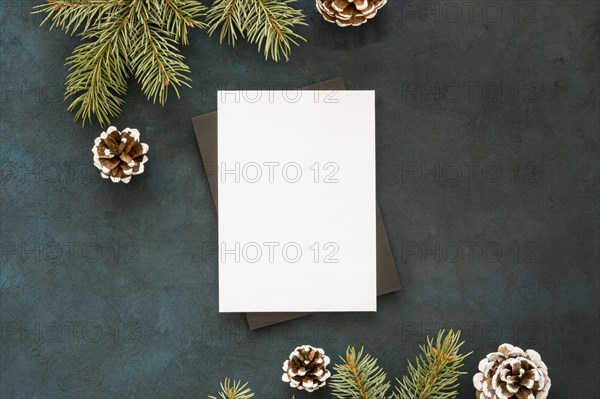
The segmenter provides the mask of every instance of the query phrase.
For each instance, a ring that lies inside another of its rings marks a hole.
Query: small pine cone
[[[133,175],[141,174],[144,170],[144,163],[148,161],[147,153],[149,148],[148,145],[139,141],[140,134],[138,130],[127,128],[120,133],[115,126],[110,126],[107,131],[102,133],[94,142],[94,147],[92,148],[94,164],[101,172],[101,177],[108,179],[109,177],[115,183],[119,182],[128,183]]]
[[[477,399],[546,399],[551,385],[547,367],[541,358],[538,352],[530,349],[524,351],[520,348],[507,344],[503,344],[498,348],[498,352],[489,353],[479,364],[480,373],[474,374],[473,381]]]
[[[283,368],[285,372],[282,377],[283,381],[290,384],[291,387],[312,392],[325,385],[327,379],[332,375],[326,368],[330,361],[329,357],[325,355],[323,349],[317,348],[307,345],[297,347],[290,355],[288,360],[284,361]]]
[[[336,23],[339,27],[354,26],[358,26],[365,23],[376,15],[378,10],[386,4],[388,0],[316,0],[316,6],[318,10],[327,22]]]

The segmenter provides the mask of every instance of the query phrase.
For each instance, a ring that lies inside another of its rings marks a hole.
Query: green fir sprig
[[[303,11],[293,8],[290,4],[296,0],[216,0],[208,12],[209,35],[220,29],[219,38],[221,43],[226,39],[228,44],[234,47],[239,37],[245,38],[249,42],[258,46],[258,52],[263,51],[265,59],[272,59],[277,62],[283,57],[287,62],[291,52],[292,44],[299,45],[299,41],[306,41],[302,36],[293,31],[293,27],[306,24]]]
[[[303,38],[292,29],[298,25],[306,25],[303,12],[290,6],[295,0],[215,0],[209,11],[199,0],[48,0],[35,7],[34,13],[47,14],[40,25],[49,24],[49,29],[60,28],[70,35],[79,35],[83,41],[67,59],[66,64],[69,68],[64,99],[72,98],[68,109],[75,112],[75,120],[81,120],[83,124],[95,117],[102,126],[108,126],[112,117],[120,115],[130,76],[135,77],[147,99],[164,105],[171,90],[179,97],[179,89],[184,86],[190,87],[190,70],[178,46],[189,44],[188,31],[193,28],[209,28],[210,35],[220,29],[220,42],[227,38],[228,44],[234,46],[239,36],[254,44],[264,53],[265,59],[288,60],[292,44],[298,45]]]
[[[70,35],[77,34],[85,42],[77,46],[66,62],[70,72],[67,79],[65,97],[73,99],[69,107],[75,114],[75,120],[91,121],[94,115],[102,126],[108,125],[111,118],[120,114],[129,76],[133,75],[141,85],[142,91],[149,99],[164,105],[171,87],[179,98],[179,86],[189,86],[189,69],[179,51],[178,44],[188,44],[188,29],[207,27],[201,19],[206,14],[206,8],[196,0],[49,0],[44,4],[36,6],[34,12],[47,14],[41,25],[50,22],[50,28],[60,28]]]
[[[419,345],[423,354],[416,358],[415,365],[408,361],[408,374],[403,376],[402,380],[396,379],[399,385],[393,397],[399,399],[442,399],[455,398],[458,394],[457,389],[459,385],[457,377],[467,373],[460,371],[466,358],[472,353],[460,354],[459,351],[464,342],[460,341],[460,331],[456,332],[450,329],[446,335],[444,329],[438,333],[436,341],[427,336],[427,345]]]
[[[350,346],[347,348],[345,358],[340,356],[342,363],[334,365],[335,373],[332,375],[330,384],[332,396],[339,399],[384,399],[386,394],[390,387],[390,383],[387,380],[387,375],[377,363],[377,358],[373,357],[369,354],[363,355],[364,347],[357,353],[354,347]]]
[[[248,383],[246,381],[243,385],[241,381],[233,381],[226,377],[223,382],[220,383],[220,392],[218,393],[219,397],[213,396],[208,396],[209,399],[248,399],[253,398],[254,394],[251,389],[247,387]]]

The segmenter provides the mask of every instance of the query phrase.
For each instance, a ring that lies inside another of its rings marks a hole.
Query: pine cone
[[[148,145],[139,141],[140,134],[138,130],[127,128],[120,133],[115,126],[110,126],[107,131],[102,133],[94,142],[93,153],[94,165],[101,170],[101,177],[117,182],[129,183],[132,176],[143,173],[144,169],[144,163],[149,159],[146,155],[149,149]]]
[[[332,375],[326,368],[330,361],[329,357],[325,355],[323,349],[317,348],[308,345],[304,345],[296,348],[290,355],[288,360],[284,361],[283,368],[285,372],[282,377],[283,381],[289,383],[291,387],[312,392],[318,389],[326,384],[326,380]]]
[[[388,0],[316,0],[317,9],[328,22],[335,23],[339,26],[343,27],[350,26],[358,26],[365,23],[376,15],[378,10],[386,4]]]
[[[477,399],[545,399],[548,394],[551,384],[547,369],[538,352],[530,349],[524,352],[521,348],[507,344],[503,344],[498,348],[498,352],[488,354],[479,364],[480,373],[475,374],[473,378]]]

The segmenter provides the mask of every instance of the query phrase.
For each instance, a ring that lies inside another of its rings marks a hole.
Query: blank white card
[[[331,311],[376,311],[375,95],[374,91],[219,91],[218,96],[218,162],[219,312],[308,312]]]

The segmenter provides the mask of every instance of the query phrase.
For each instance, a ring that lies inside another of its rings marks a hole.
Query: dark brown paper
[[[193,125],[215,205],[218,203],[218,177],[217,172],[218,158],[217,145],[218,141],[217,112],[213,112],[193,118]],[[377,232],[377,294],[381,295],[400,290],[401,286],[395,263],[379,207],[377,205]],[[248,323],[251,330],[294,319],[310,313],[272,312],[262,313],[246,313]],[[326,81],[301,88],[307,90],[345,90],[345,84],[341,78]]]

